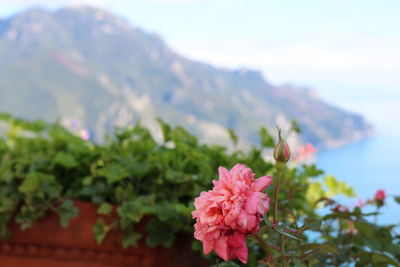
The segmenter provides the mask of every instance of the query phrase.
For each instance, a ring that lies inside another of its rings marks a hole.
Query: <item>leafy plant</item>
[[[172,244],[177,233],[192,231],[192,223],[193,198],[202,191],[210,187],[211,180],[216,177],[217,167],[221,165],[231,165],[239,161],[256,165],[257,170],[264,173],[271,169],[273,165],[261,159],[261,151],[255,147],[246,153],[240,151],[228,153],[227,148],[215,145],[211,146],[202,144],[196,138],[181,127],[173,128],[159,120],[163,132],[164,140],[160,144],[155,140],[147,129],[138,124],[125,129],[116,129],[114,135],[108,137],[104,144],[98,144],[85,141],[57,124],[48,124],[41,121],[29,122],[2,113],[0,118],[3,123],[3,137],[0,141],[0,227],[2,236],[8,236],[7,223],[13,219],[24,229],[31,227],[34,221],[45,216],[50,210],[59,213],[61,226],[67,227],[69,218],[77,217],[79,212],[73,203],[78,200],[91,202],[98,206],[98,214],[112,217],[112,211],[116,210],[117,218],[108,224],[105,220],[99,220],[93,228],[94,237],[100,243],[110,231],[121,230],[125,233],[122,243],[125,247],[135,245],[141,234],[135,231],[135,225],[146,220],[147,242],[151,246],[163,245],[168,247]]]
[[[172,127],[159,120],[163,135],[163,142],[157,142],[148,130],[139,124],[123,129],[118,129],[101,144],[85,141],[56,124],[48,124],[41,121],[29,122],[1,113],[0,129],[3,133],[0,139],[0,234],[5,237],[10,235],[7,226],[12,219],[23,229],[29,228],[34,221],[45,216],[50,210],[60,214],[60,224],[67,228],[69,219],[80,215],[73,202],[77,200],[91,202],[98,206],[98,213],[104,217],[110,216],[113,220],[99,219],[93,227],[94,238],[100,244],[111,231],[122,230],[124,234],[121,241],[124,247],[137,245],[139,239],[145,236],[148,246],[171,246],[177,234],[184,232],[192,234],[193,221],[191,215],[194,197],[211,188],[213,179],[217,178],[217,170],[219,166],[231,167],[239,162],[247,165],[259,176],[271,173],[276,178],[277,168],[263,158],[263,148],[273,146],[274,142],[266,129],[261,130],[262,143],[259,147],[253,146],[247,151],[229,150],[224,146],[202,144],[182,127]],[[371,219],[379,213],[364,213],[359,207],[347,212],[338,208],[333,196],[337,194],[353,195],[351,188],[331,177],[321,178],[324,173],[312,164],[295,167],[285,167],[280,190],[278,215],[282,223],[271,228],[272,211],[265,219],[259,237],[266,241],[264,248],[256,245],[256,236],[248,240],[249,254],[248,266],[270,264],[273,257],[276,263],[283,259],[290,265],[301,266],[336,266],[353,263],[359,266],[381,266],[398,265],[400,258],[400,239],[397,225],[377,225]],[[321,206],[327,206],[332,211],[321,217],[316,209]],[[139,223],[144,224],[145,234],[136,230]],[[241,264],[233,261],[220,266],[237,266]],[[233,143],[238,143],[236,135],[230,132]],[[282,237],[285,241],[284,251],[279,247]],[[271,197],[275,183],[266,191]],[[215,256],[210,256],[210,260],[215,263]],[[198,243],[194,241],[194,248],[198,247]],[[372,200],[368,205],[376,205]]]

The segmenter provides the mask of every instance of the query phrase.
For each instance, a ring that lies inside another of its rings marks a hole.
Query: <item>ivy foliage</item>
[[[40,121],[30,122],[0,113],[0,197],[0,235],[5,238],[11,234],[7,227],[11,221],[18,223],[22,229],[27,229],[38,219],[46,216],[49,211],[58,212],[61,226],[68,227],[69,219],[80,216],[78,208],[74,204],[76,200],[91,202],[96,205],[99,218],[93,227],[94,239],[100,244],[111,231],[124,231],[121,242],[124,247],[137,246],[139,240],[143,238],[149,246],[171,246],[179,232],[193,233],[193,221],[191,215],[194,199],[203,191],[211,189],[213,180],[218,178],[217,170],[220,165],[230,168],[237,163],[247,164],[258,176],[270,174],[276,177],[276,170],[273,164],[264,159],[263,150],[274,145],[274,140],[265,128],[260,130],[261,146],[254,146],[246,151],[230,150],[223,146],[202,144],[182,127],[172,127],[159,119],[163,135],[161,142],[154,139],[149,130],[138,123],[132,127],[118,129],[101,144],[84,141],[57,124],[50,124]],[[272,256],[278,259],[284,259],[291,266],[344,266],[349,263],[358,266],[400,266],[400,236],[396,225],[376,225],[371,219],[379,213],[365,213],[359,207],[352,210],[338,209],[333,197],[338,194],[354,196],[352,188],[330,176],[323,177],[323,172],[313,164],[286,168],[279,198],[279,216],[285,219],[285,223],[278,226],[272,226],[267,215],[260,232],[270,248],[277,248],[281,238],[286,240],[285,251]],[[248,266],[273,265],[265,256],[263,250],[253,239],[248,238],[249,258]],[[331,211],[323,216],[318,215],[317,208],[321,206],[331,207]],[[228,131],[234,145],[239,141],[234,132]],[[230,261],[219,266],[241,266],[238,262]],[[266,191],[271,197],[274,189],[272,184]],[[295,123],[292,131],[300,132]],[[199,248],[200,244],[196,241],[193,248]],[[104,216],[110,216],[113,220],[104,220]],[[316,238],[309,237],[310,230]],[[395,201],[400,202],[400,198],[396,196]],[[368,205],[375,205],[373,201]]]
[[[139,124],[123,129],[116,129],[113,135],[108,137],[103,145],[82,140],[57,124],[48,124],[41,121],[29,122],[2,113],[0,117],[3,136],[0,140],[0,232],[3,237],[9,235],[7,225],[12,220],[18,223],[23,230],[31,227],[34,221],[45,216],[50,210],[58,213],[62,227],[68,227],[68,219],[79,216],[79,211],[74,205],[74,201],[78,200],[91,202],[98,206],[98,213],[106,216],[115,211],[117,219],[109,224],[100,218],[93,227],[94,239],[100,244],[110,231],[121,230],[125,232],[122,242],[124,246],[136,245],[138,240],[142,235],[134,226],[145,220],[146,240],[149,246],[171,246],[178,232],[193,232],[191,212],[194,208],[193,201],[202,191],[210,189],[212,179],[217,179],[217,170],[219,166],[231,167],[238,161],[252,166],[259,174],[265,174],[272,168],[272,164],[264,161],[261,156],[261,150],[254,147],[248,152],[228,152],[226,147],[202,144],[182,127],[173,128],[159,120],[163,135],[163,142],[157,142],[148,130]]]

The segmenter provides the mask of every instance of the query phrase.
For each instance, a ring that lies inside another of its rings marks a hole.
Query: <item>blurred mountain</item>
[[[226,126],[235,129],[240,137],[249,142],[256,142],[260,125],[272,127],[276,124],[286,128],[292,118],[297,119],[303,130],[302,140],[318,146],[332,147],[344,144],[361,138],[370,132],[371,128],[361,116],[344,111],[320,100],[313,91],[290,86],[275,86],[268,83],[258,71],[220,69],[207,64],[190,60],[171,50],[160,37],[133,27],[122,19],[104,10],[88,7],[71,7],[52,12],[40,9],[32,9],[0,21],[0,112],[9,112],[18,116],[30,119],[40,118],[52,121],[59,119],[70,121],[73,127],[87,128],[96,139],[103,137],[106,131],[116,126],[125,126],[140,118],[144,124],[155,129],[154,117],[161,117],[168,122],[184,125],[205,141],[218,142],[226,139]]]

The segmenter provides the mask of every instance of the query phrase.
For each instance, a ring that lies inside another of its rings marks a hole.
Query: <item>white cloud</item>
[[[358,43],[352,44],[329,45],[310,42],[306,43],[290,44],[279,43],[268,44],[263,48],[255,48],[250,45],[260,41],[254,40],[247,40],[248,46],[244,43],[236,46],[232,49],[217,49],[206,44],[187,44],[181,45],[176,42],[172,43],[177,51],[181,51],[190,58],[215,64],[221,67],[247,67],[261,70],[275,82],[297,81],[301,83],[315,84],[316,81],[340,81],[358,84],[400,85],[400,79],[397,75],[400,71],[400,54],[398,50],[400,43],[400,36],[394,36],[383,39],[370,38],[362,36]]]

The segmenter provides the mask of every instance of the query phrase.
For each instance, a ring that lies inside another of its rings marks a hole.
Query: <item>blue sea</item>
[[[364,200],[373,198],[377,189],[384,189],[387,194],[387,206],[381,209],[383,215],[379,218],[378,223],[400,224],[400,205],[392,200],[394,195],[400,196],[400,101],[368,101],[366,102],[360,102],[354,105],[374,126],[376,130],[376,134],[371,137],[349,145],[336,149],[321,151],[317,153],[316,165],[327,173],[333,175],[340,180],[348,183],[354,188],[357,194],[356,198],[350,198],[339,197],[339,199],[349,206],[356,206],[358,198]]]

